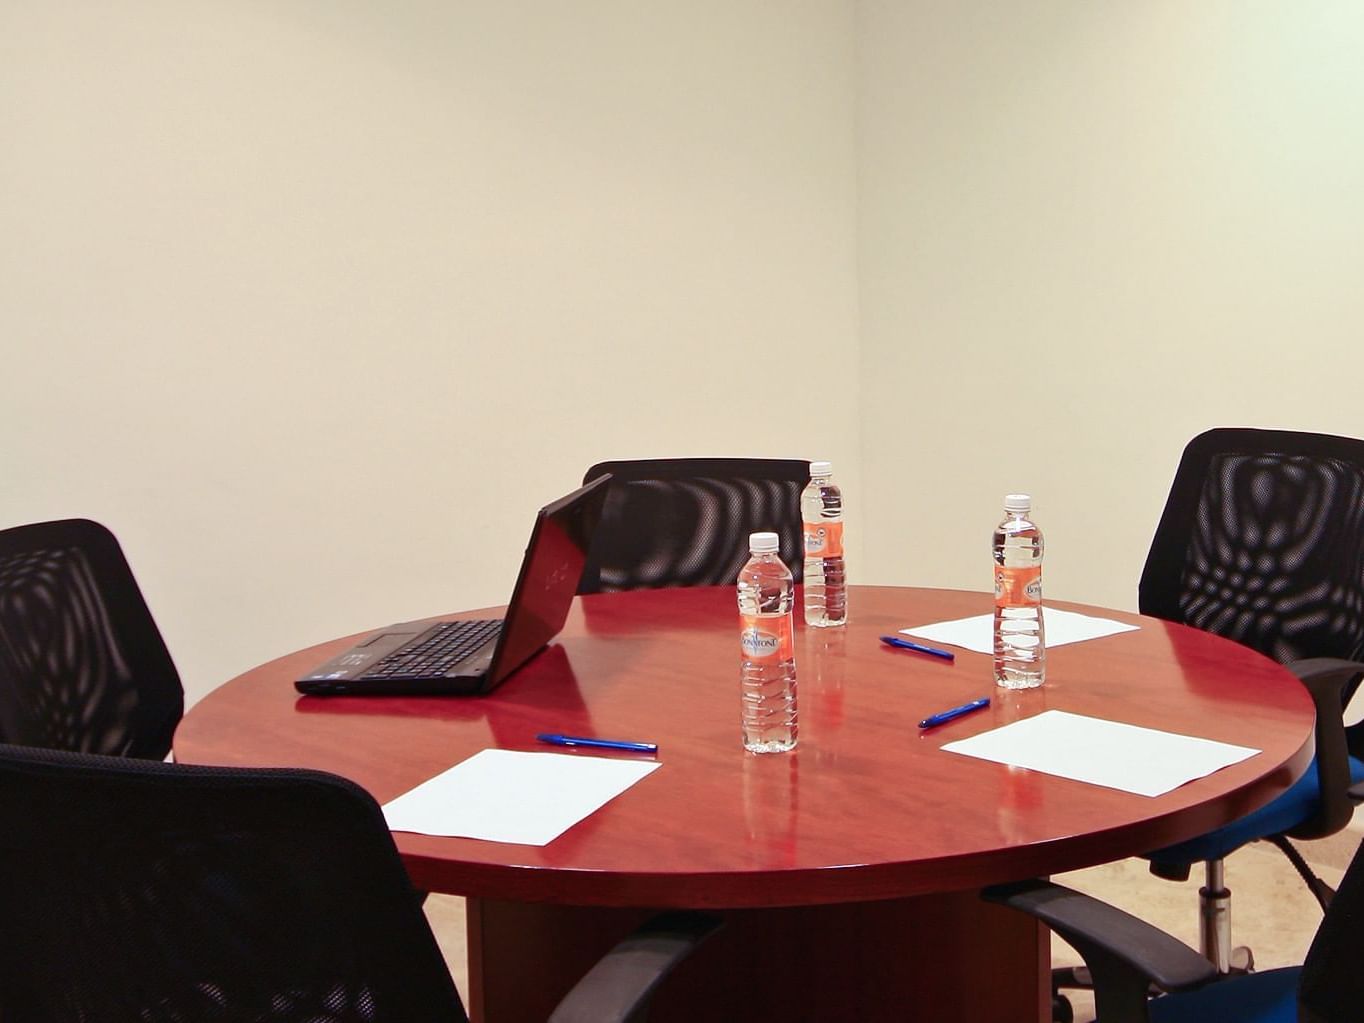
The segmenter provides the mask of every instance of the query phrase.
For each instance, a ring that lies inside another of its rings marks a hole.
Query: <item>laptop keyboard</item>
[[[463,660],[499,633],[504,623],[501,619],[489,620],[464,620],[441,623],[419,638],[384,657],[359,676],[359,680],[406,680],[444,677]]]

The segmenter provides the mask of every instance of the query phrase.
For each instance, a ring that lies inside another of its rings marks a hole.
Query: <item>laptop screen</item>
[[[501,640],[491,666],[489,684],[495,685],[545,646],[562,629],[576,593],[611,477],[603,476],[541,510],[537,519],[511,600]]]

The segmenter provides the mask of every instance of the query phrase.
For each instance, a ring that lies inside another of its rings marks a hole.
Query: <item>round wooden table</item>
[[[954,663],[884,646],[877,637],[907,626],[989,612],[986,593],[887,587],[853,587],[850,625],[840,630],[797,629],[799,746],[792,754],[754,756],[739,743],[737,611],[732,587],[631,592],[579,598],[559,640],[486,697],[299,697],[291,680],[356,640],[351,636],[285,656],[239,676],[204,698],[187,714],[175,737],[175,759],[190,763],[305,766],[342,773],[385,802],[486,747],[547,751],[533,736],[548,731],[658,743],[662,767],[544,848],[396,833],[397,845],[418,888],[468,896],[472,1009],[479,1020],[540,1019],[595,956],[654,907],[708,908],[724,912],[729,926],[666,984],[655,1004],[655,1019],[771,1018],[834,1020],[913,1019],[1048,1019],[1046,934],[1024,917],[978,902],[982,885],[1075,869],[1136,854],[1197,835],[1259,807],[1289,786],[1310,762],[1313,712],[1307,693],[1285,669],[1246,648],[1190,628],[1119,612],[1047,602],[1140,625],[1140,630],[1049,650],[1045,687],[1010,693],[992,686],[989,657],[960,650]],[[1262,753],[1154,799],[944,752],[941,745],[1048,710],[1062,710],[1254,747]],[[919,719],[985,694],[991,707],[922,734]],[[497,617],[498,608],[449,617]]]

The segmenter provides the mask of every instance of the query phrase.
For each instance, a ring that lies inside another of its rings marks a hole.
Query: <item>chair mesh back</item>
[[[1197,627],[1240,642],[1283,663],[1312,656],[1359,659],[1364,652],[1364,441],[1294,432],[1221,429],[1196,437],[1185,451],[1142,576],[1139,602],[1142,612]]]
[[[316,772],[207,768],[0,745],[0,918],[5,954],[0,957],[0,1018],[7,1023],[247,1023],[415,1023],[465,1021],[462,1006],[377,805],[364,791],[341,778]]]
[[[639,589],[732,584],[748,556],[748,536],[755,531],[773,531],[779,534],[781,558],[800,581],[803,557],[800,495],[809,479],[809,462],[796,460],[731,459],[666,459],[600,463],[584,475],[584,483],[608,472],[613,479],[578,592],[591,593]]]
[[[76,751],[160,759],[169,751],[173,732],[183,712],[183,691],[179,676],[115,537],[100,525],[84,520],[65,520],[0,530],[0,741]]]
[[[1299,981],[1299,1019],[1306,1023],[1336,1023],[1364,1018],[1364,970],[1360,970],[1360,952],[1364,945],[1364,846],[1360,847],[1346,873],[1309,949]]]

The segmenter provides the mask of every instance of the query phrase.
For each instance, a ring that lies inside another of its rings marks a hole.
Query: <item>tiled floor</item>
[[[466,1006],[468,1005],[468,972],[465,927],[464,899],[452,896],[432,894],[428,897],[424,905],[430,923]]]
[[[1286,859],[1270,845],[1256,844],[1237,852],[1226,863],[1226,883],[1233,893],[1232,933],[1237,943],[1251,946],[1259,969],[1300,963],[1320,921],[1321,912]],[[1149,921],[1196,947],[1197,941],[1197,892],[1202,880],[1197,874],[1180,885],[1151,876],[1144,861],[1127,860],[1057,876],[1057,881],[1102,898]],[[464,902],[457,897],[432,895],[426,902],[428,916],[461,992],[467,998],[467,969],[464,929]],[[1364,835],[1364,827],[1359,822],[1333,838],[1298,846],[1321,877],[1335,886]],[[1072,999],[1079,1023],[1093,1019],[1091,996],[1078,991]],[[1060,966],[1079,962],[1078,956],[1057,938],[1053,945],[1053,962]]]

